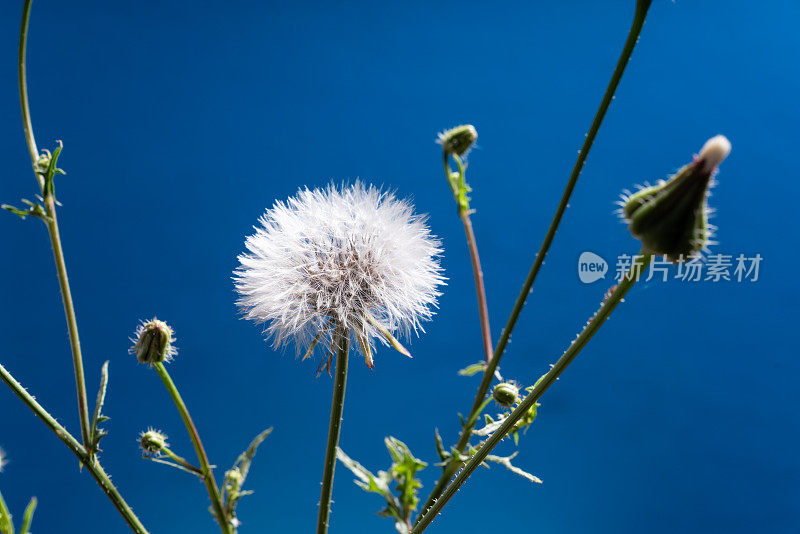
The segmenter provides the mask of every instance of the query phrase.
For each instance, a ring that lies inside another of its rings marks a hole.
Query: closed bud
[[[170,361],[177,352],[172,345],[174,338],[174,333],[171,327],[164,322],[155,318],[147,322],[144,322],[138,327],[132,340],[134,343],[129,352],[136,355],[137,359],[140,363],[152,364]]]
[[[461,125],[443,132],[439,134],[438,143],[441,144],[445,152],[461,156],[465,155],[470,150],[477,139],[478,135],[474,126],[470,125]]]
[[[493,398],[500,406],[508,408],[516,404],[519,400],[519,388],[514,384],[510,382],[504,382],[495,386],[492,393]]]
[[[239,467],[235,467],[225,473],[225,480],[226,484],[230,489],[237,490],[240,488],[243,482],[243,477]]]
[[[168,446],[167,441],[167,436],[159,431],[150,429],[141,433],[140,436],[139,443],[141,448],[145,453],[154,455],[159,453]]]
[[[654,186],[644,188],[627,197],[622,197],[622,214],[632,234],[641,241],[645,250],[650,254],[664,255],[673,262],[694,256],[706,247],[709,242],[711,231],[708,222],[707,198],[717,167],[730,152],[731,144],[724,136],[719,135],[708,140],[694,161],[680,169],[673,177]]]

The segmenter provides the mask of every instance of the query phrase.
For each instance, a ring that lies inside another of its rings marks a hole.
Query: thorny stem
[[[496,347],[484,373],[470,413],[470,420],[476,420],[477,411],[488,391],[501,358],[509,341],[510,337],[557,231],[588,155],[638,40],[652,0],[637,0],[633,21],[624,46],[603,98],[590,127],[548,230],[520,292]],[[450,479],[455,473],[457,466],[448,463],[422,509],[426,510],[437,500]],[[472,426],[467,425],[462,432],[456,448],[462,453],[465,449],[471,436]]]
[[[192,442],[201,465],[201,473],[210,497],[217,521],[220,525],[223,534],[232,534],[233,530],[223,504],[219,490],[209,461],[198,432],[179,392],[163,364],[159,362],[152,365],[163,382],[179,412]]]
[[[104,471],[96,456],[91,457],[78,440],[74,437],[49,414],[1,364],[0,367],[0,378],[34,413],[73,453],[92,475],[122,516],[132,531],[138,534],[149,534]]]
[[[491,361],[493,353],[487,301],[483,276],[476,240],[470,217],[470,210],[459,206],[459,217],[463,224],[469,251],[475,284],[479,311],[483,347],[486,361]],[[443,160],[445,175],[452,188],[450,177],[451,170],[448,161],[448,152],[443,150]],[[464,168],[459,160],[459,172],[464,173]],[[458,192],[453,188],[453,193],[458,203]]]
[[[326,534],[328,530],[337,449],[339,440],[344,403],[346,385],[349,348],[349,332],[340,328],[338,335],[334,335],[337,351],[337,358],[335,372],[329,428],[324,467],[317,525],[317,534]]]
[[[542,377],[532,390],[512,413],[505,419],[500,427],[480,446],[461,471],[430,508],[418,520],[411,534],[418,534],[423,532],[471,474],[483,463],[490,452],[508,433],[514,426],[535,404],[546,390],[550,387],[577,356],[622,300],[630,288],[638,281],[640,274],[649,264],[654,256],[643,250],[631,266],[626,274],[610,295],[606,298],[598,311],[588,322],[582,331],[565,352],[546,374]]]

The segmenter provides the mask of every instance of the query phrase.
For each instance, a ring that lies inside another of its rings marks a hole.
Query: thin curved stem
[[[74,437],[47,412],[4,367],[0,364],[0,378],[35,414],[73,453],[92,475],[105,493],[120,513],[132,531],[138,534],[148,534],[148,532],[128,505],[103,469],[96,457],[90,457],[86,450],[78,440]]]
[[[179,392],[163,364],[159,362],[152,365],[164,384],[179,412],[192,442],[201,465],[202,476],[214,509],[217,520],[223,534],[233,534],[233,528],[225,511],[222,499],[209,461],[198,432]]]
[[[483,275],[475,236],[470,216],[470,210],[459,203],[459,192],[451,177],[451,169],[449,163],[447,150],[443,150],[443,165],[446,179],[449,184],[455,200],[459,205],[458,213],[463,225],[468,246],[475,285],[481,328],[481,332],[484,355],[487,362],[491,361],[493,353],[487,300]],[[459,157],[454,154],[453,156],[458,166],[461,182],[464,183],[465,166]]]
[[[515,326],[557,231],[588,155],[638,40],[652,0],[637,0],[634,17],[625,44],[599,107],[589,129],[555,213],[547,232],[499,339],[497,345],[484,373],[471,410],[469,420],[473,418],[488,392],[496,370],[507,346],[511,334]],[[437,499],[458,468],[448,464],[421,510],[429,508]],[[462,453],[465,449],[471,436],[472,426],[467,426],[463,429],[456,448]]]
[[[546,374],[539,380],[532,390],[496,431],[481,445],[453,481],[436,501],[417,522],[412,534],[422,533],[467,479],[485,460],[494,447],[511,431],[514,426],[535,404],[546,390],[550,387],[577,356],[607,319],[638,279],[640,274],[652,260],[652,255],[643,251],[621,281],[565,352]]]
[[[46,222],[52,246],[69,334],[76,385],[81,432],[83,445],[91,455],[90,438],[90,425],[82,357],[78,333],[77,322],[68,279],[56,216],[55,201],[51,193],[45,194],[43,177],[37,171],[38,154],[32,125],[27,90],[26,61],[27,38],[32,0],[24,0],[23,11],[20,32],[18,59],[18,73],[20,100],[24,131],[34,173],[44,197],[45,209],[50,220]]]
[[[339,440],[345,395],[349,354],[349,332],[345,330],[340,332],[334,339],[337,346],[337,357],[333,390],[330,421],[324,467],[317,525],[317,534],[326,534],[328,530],[337,449]]]
[[[491,361],[493,352],[487,300],[483,275],[475,236],[470,216],[470,210],[463,206],[459,205],[458,215],[463,225],[468,246],[475,285],[481,328],[481,332],[484,355],[487,362]],[[459,193],[450,177],[451,171],[448,159],[448,152],[443,149],[443,163],[445,176],[451,188],[454,198],[458,203]],[[464,179],[465,166],[458,157],[454,155],[461,175],[462,183]]]
[[[25,0],[23,7],[23,11],[20,32],[18,54],[18,81],[20,100],[25,136],[31,159],[33,166],[37,162],[39,154],[36,145],[30,114],[27,87],[26,62],[27,35],[28,31],[32,0]],[[38,174],[36,175],[40,188],[43,187],[43,180]]]

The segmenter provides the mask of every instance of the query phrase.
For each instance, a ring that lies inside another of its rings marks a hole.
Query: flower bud
[[[651,254],[664,255],[673,262],[696,255],[708,244],[711,231],[708,224],[708,212],[707,199],[709,190],[718,165],[725,159],[731,148],[730,142],[721,134],[708,140],[694,161],[680,169],[673,177],[654,186],[644,188],[622,200],[622,213],[632,234],[641,241],[644,248]]]
[[[508,382],[504,382],[495,386],[492,393],[493,399],[501,406],[508,408],[516,404],[519,400],[519,389],[515,384]]]
[[[172,343],[174,340],[174,333],[171,327],[164,322],[154,318],[151,320],[143,323],[138,327],[132,340],[134,344],[130,351],[131,353],[136,355],[137,359],[140,363],[152,364],[170,361],[177,352]]]
[[[141,449],[148,454],[158,454],[165,448],[168,446],[167,441],[167,436],[157,430],[149,429],[146,431],[141,433],[139,441]]]
[[[225,481],[227,486],[231,489],[238,490],[241,486],[244,480],[241,472],[238,467],[235,467],[225,473]]]
[[[471,125],[461,125],[443,132],[439,134],[438,143],[441,144],[445,152],[461,156],[465,155],[471,148],[477,139],[478,135],[476,129]]]

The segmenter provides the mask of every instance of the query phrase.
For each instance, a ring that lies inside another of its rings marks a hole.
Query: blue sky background
[[[137,321],[157,315],[176,328],[180,354],[170,367],[221,474],[260,429],[276,427],[256,459],[247,486],[257,492],[241,502],[242,532],[310,532],[314,529],[332,380],[313,376],[316,364],[270,350],[256,327],[238,318],[230,276],[246,235],[266,207],[299,189],[357,177],[393,188],[430,216],[432,231],[443,238],[448,284],[427,334],[410,342],[414,360],[381,349],[373,371],[353,360],[341,446],[371,470],[387,468],[384,435],[402,438],[420,458],[434,462],[434,427],[452,444],[458,436],[457,412],[468,411],[479,379],[457,377],[456,371],[481,357],[472,277],[461,227],[441,171],[436,132],[466,121],[477,125],[480,147],[470,155],[474,223],[483,260],[494,338],[498,337],[545,230],[628,31],[634,1],[448,2],[60,2],[35,0],[29,46],[29,81],[33,120],[41,149],[64,140],[61,226],[81,330],[90,396],[94,395],[102,361],[111,361],[103,463],[151,532],[215,533],[202,484],[187,475],[140,459],[135,436],[150,424],[167,432],[176,451],[191,457],[191,445],[156,375],[126,353]],[[485,532],[498,528],[554,533],[792,533],[800,530],[800,482],[798,394],[796,213],[800,192],[796,175],[800,85],[797,1],[655,1],[641,39],[501,367],[504,375],[529,385],[553,363],[596,308],[610,281],[582,284],[576,274],[577,257],[588,249],[610,260],[639,248],[613,214],[615,198],[626,187],[663,177],[691,159],[708,137],[723,132],[734,144],[713,195],[720,253],[763,256],[758,283],[641,283],[542,402],[539,418],[521,442],[517,463],[545,480],[536,486],[497,467],[477,472],[429,530],[440,533]],[[45,230],[38,221],[0,216],[0,360],[61,421],[78,434],[72,370],[57,282]],[[40,497],[35,532],[123,533],[126,527],[86,472],[79,473],[74,457],[7,391],[0,390],[0,445],[11,459],[0,477],[0,489],[18,517],[31,494]],[[36,193],[20,123],[16,86],[16,45],[21,1],[0,6],[0,201],[12,203]],[[381,498],[361,492],[342,467],[337,471],[331,532],[394,532],[390,521],[377,517]],[[427,491],[440,473],[433,465],[421,473]]]

